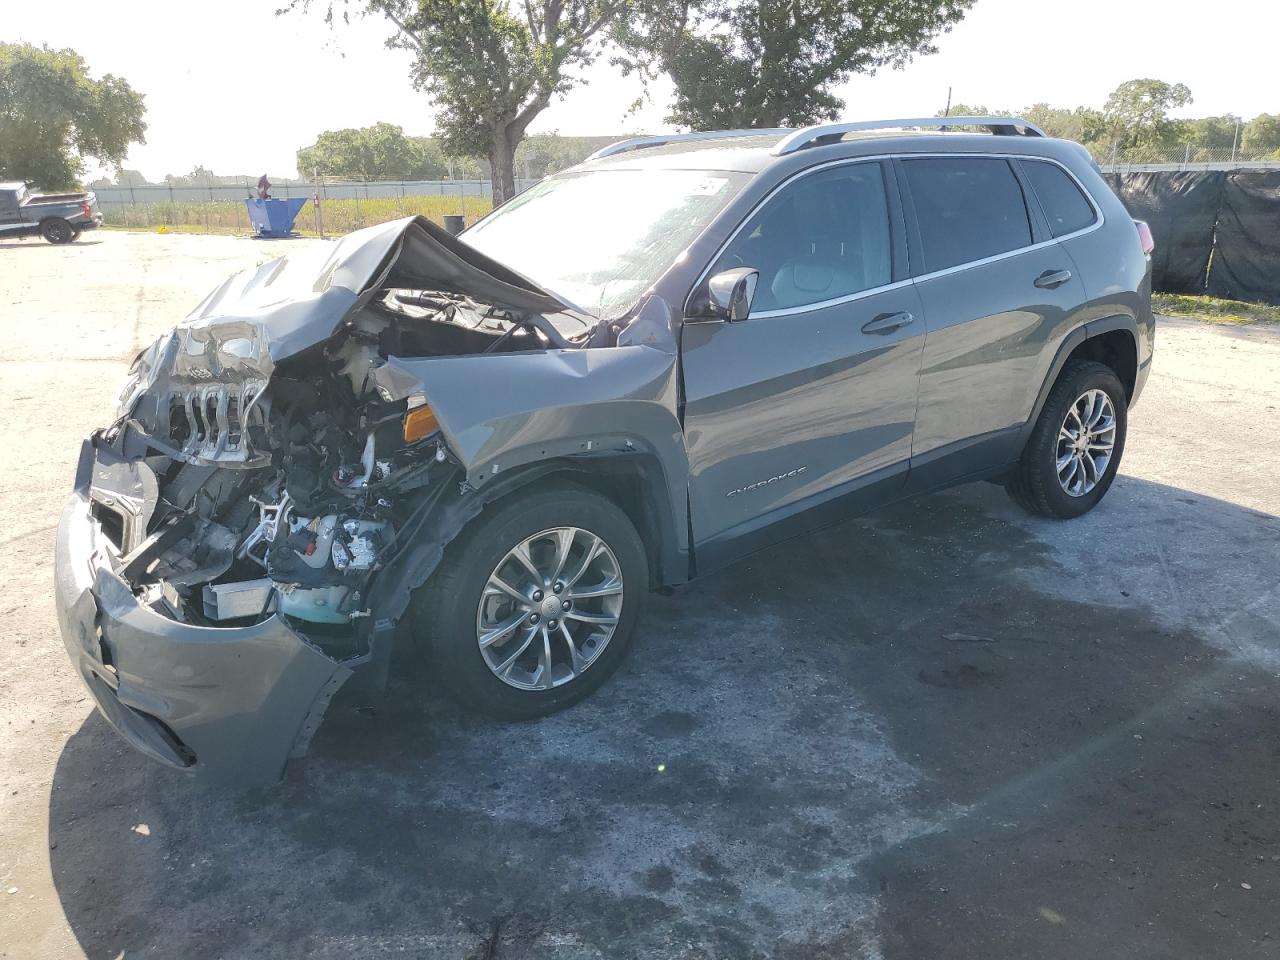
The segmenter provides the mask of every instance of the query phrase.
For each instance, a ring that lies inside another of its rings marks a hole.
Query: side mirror
[[[721,272],[711,277],[708,282],[708,300],[705,313],[711,318],[734,322],[747,319],[749,315],[759,279],[759,271],[748,267],[738,267]]]

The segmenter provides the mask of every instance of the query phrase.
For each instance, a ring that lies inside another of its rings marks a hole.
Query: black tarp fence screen
[[[1210,295],[1244,301],[1280,304],[1280,170],[1239,170],[1235,171],[1177,171],[1114,173],[1107,178],[1132,215],[1149,223],[1156,245],[1153,261],[1153,288],[1161,292]]]

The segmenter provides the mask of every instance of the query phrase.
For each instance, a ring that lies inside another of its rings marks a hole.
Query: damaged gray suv
[[[87,439],[57,540],[57,605],[66,647],[106,720],[135,747],[168,766],[238,784],[272,782],[306,746],[335,694],[364,697],[386,684],[394,643],[466,706],[507,718],[532,718],[574,703],[600,685],[624,659],[644,597],[773,543],[900,498],[979,478],[1003,482],[1017,503],[1036,514],[1069,519],[1095,507],[1113,481],[1124,448],[1127,412],[1144,385],[1153,350],[1148,231],[1129,217],[1081,146],[1048,138],[1022,119],[985,117],[827,125],[800,130],[738,131],[624,141],[526,191],[456,238],[420,217],[384,224],[234,275],[134,362],[113,423]]]

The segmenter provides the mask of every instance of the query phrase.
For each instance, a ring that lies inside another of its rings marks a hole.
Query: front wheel
[[[1124,449],[1127,427],[1127,394],[1113,370],[1101,363],[1077,360],[1066,367],[1050,392],[1022,456],[1005,486],[1013,500],[1030,513],[1067,520],[1090,511],[1103,498],[1113,481]]]
[[[75,238],[76,234],[69,222],[61,218],[50,218],[40,223],[40,231],[45,240],[52,244],[66,244],[72,242]]]
[[[593,692],[615,671],[625,655],[648,583],[648,566],[642,542],[626,514],[608,499],[574,484],[514,494],[483,513],[448,548],[438,570],[415,604],[415,627],[427,635],[441,688],[464,706],[506,719],[530,719],[567,707]]]

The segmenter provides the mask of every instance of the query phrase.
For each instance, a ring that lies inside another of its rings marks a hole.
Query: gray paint
[[[351,675],[350,667],[333,661],[304,640],[276,615],[250,628],[210,628],[180,624],[148,609],[104,561],[106,552],[89,517],[87,490],[78,490],[64,511],[56,539],[55,596],[63,642],[103,715],[128,742],[156,760],[197,777],[246,785],[272,783],[280,777],[288,758],[311,731],[333,692]],[[163,721],[196,755],[190,766],[137,710]]]
[[[77,231],[97,228],[102,222],[95,193],[35,194],[29,193],[24,182],[0,182],[0,235],[15,236],[39,234],[42,222],[51,219],[65,220]],[[89,205],[87,215],[81,203]]]
[[[394,586],[396,617],[411,588],[432,572],[448,539],[481,508],[491,487],[508,491],[562,467],[592,471],[602,458],[643,458],[659,467],[643,474],[661,484],[663,539],[678,554],[718,562],[768,542],[770,522],[809,512],[828,523],[850,509],[864,510],[903,494],[1004,467],[1071,348],[1095,332],[1129,329],[1138,345],[1139,389],[1149,366],[1153,334],[1148,269],[1131,222],[1080,146],[1038,137],[905,134],[890,137],[866,135],[773,157],[778,136],[750,136],[641,148],[591,161],[578,169],[733,169],[757,175],[654,284],[630,315],[572,348],[549,334],[555,349],[418,359],[392,357],[374,376],[386,399],[424,395],[441,423],[444,441],[464,474],[411,568]],[[751,316],[739,323],[683,321],[717,253],[757,206],[788,180],[830,163],[943,153],[1042,157],[1065,165],[1100,206],[1101,223],[1079,235],[1052,242],[1039,222],[1033,248],[926,277],[905,250],[916,247],[905,185],[902,210],[890,200],[898,232],[892,284],[837,301]],[[140,683],[122,689],[205,740],[196,752],[233,764],[235,749],[253,747],[255,774],[273,769],[297,736],[306,736],[347,668],[324,657],[276,617],[240,631],[193,629],[133,610],[127,589],[101,574],[93,591],[84,582],[87,509],[73,499],[59,536],[59,604],[69,649],[85,669],[95,669],[77,648],[92,620],[94,597]],[[306,270],[289,257],[230,279],[196,309],[187,329],[253,326],[266,341],[270,364],[324,340],[374,291],[401,278],[426,280],[519,308],[571,306],[456,241],[410,219],[352,234]],[[210,679],[208,701],[194,711],[183,706],[190,684],[172,684],[179,668]],[[899,311],[913,314],[913,322],[882,336],[861,331],[868,319]],[[1031,286],[1040,272],[1070,268],[1076,281],[1050,292]],[[667,566],[667,582],[684,580],[687,572]],[[268,716],[274,739],[259,727]]]

